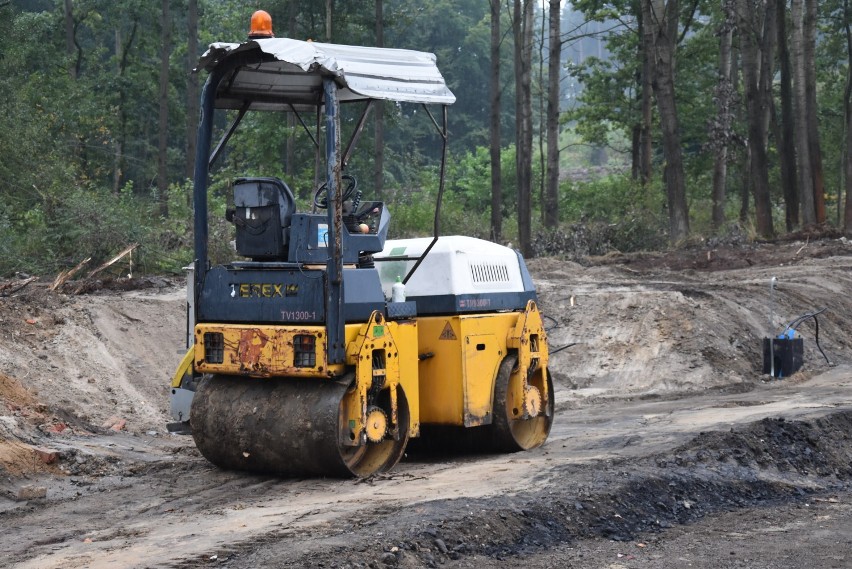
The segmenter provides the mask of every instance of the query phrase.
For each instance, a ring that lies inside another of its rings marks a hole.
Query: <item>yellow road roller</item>
[[[547,337],[532,281],[519,252],[472,237],[438,235],[447,138],[447,109],[455,100],[429,52],[336,45],[271,37],[271,25],[261,13],[252,19],[262,23],[244,43],[214,43],[201,58],[197,69],[208,72],[202,95],[194,178],[194,259],[187,289],[187,352],[171,381],[171,431],[191,433],[200,452],[218,467],[289,476],[367,476],[392,468],[402,457],[409,441],[433,426],[463,434],[494,451],[520,451],[542,446],[549,434],[554,412],[553,386],[548,367]],[[433,237],[388,240],[390,213],[385,202],[368,200],[347,166],[353,148],[376,100],[422,105],[427,122],[444,142]],[[245,176],[232,180],[232,203],[225,216],[234,227],[235,261],[211,264],[208,248],[208,196],[210,171],[246,115],[258,112],[292,114],[314,144],[316,183],[312,202],[301,212],[287,182],[275,177]],[[343,148],[341,141],[341,105],[358,117]],[[213,147],[214,124],[224,133]]]

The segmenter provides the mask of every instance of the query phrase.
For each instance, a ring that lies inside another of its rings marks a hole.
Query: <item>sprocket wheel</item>
[[[387,432],[388,421],[385,411],[379,407],[373,406],[367,410],[365,430],[367,438],[371,443],[378,443],[383,440]]]

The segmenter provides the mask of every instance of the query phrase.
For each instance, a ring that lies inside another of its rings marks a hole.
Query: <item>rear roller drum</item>
[[[543,401],[541,390],[530,384],[525,391],[524,401],[510,401],[511,395],[509,388],[511,381],[520,381],[520,378],[513,377],[517,372],[517,355],[509,355],[501,362],[497,376],[494,395],[492,431],[494,444],[497,451],[512,452],[532,449],[542,445],[550,434],[553,418],[555,401],[552,381],[549,371],[545,373],[547,384],[547,402]],[[526,408],[528,419],[523,418],[524,407]]]
[[[353,376],[348,376],[341,381],[294,379],[258,379],[215,375],[203,379],[195,394],[190,415],[193,437],[200,452],[211,462],[222,468],[291,476],[366,476],[391,468],[402,457],[408,440],[409,416],[407,403],[401,389],[398,394],[399,439],[394,441],[385,411],[379,407],[371,408],[368,414],[367,443],[359,446],[348,446],[340,443],[340,422],[344,421],[342,402]]]

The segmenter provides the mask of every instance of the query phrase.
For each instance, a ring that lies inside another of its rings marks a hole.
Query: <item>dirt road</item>
[[[845,529],[852,518],[852,294],[852,244],[836,241],[688,250],[666,255],[605,258],[578,264],[549,258],[530,262],[544,312],[552,319],[549,335],[552,357],[558,409],[551,439],[543,448],[517,455],[409,455],[392,473],[366,480],[288,480],[218,471],[199,456],[190,439],[165,433],[168,379],[180,356],[184,327],[182,289],[171,285],[131,292],[65,297],[30,287],[0,301],[0,467],[0,565],[20,567],[274,567],[487,566],[590,567],[846,567],[852,564],[852,538]],[[762,336],[779,332],[797,316],[827,306],[819,320],[819,341],[830,362],[817,349],[813,319],[798,327],[805,340],[805,366],[799,374],[773,382],[760,373]],[[45,497],[14,499],[43,490]]]

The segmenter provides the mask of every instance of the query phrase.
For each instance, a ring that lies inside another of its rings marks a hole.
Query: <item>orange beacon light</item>
[[[272,20],[269,13],[263,10],[258,10],[252,15],[249,35],[249,39],[255,39],[270,38],[274,37],[272,27]]]

